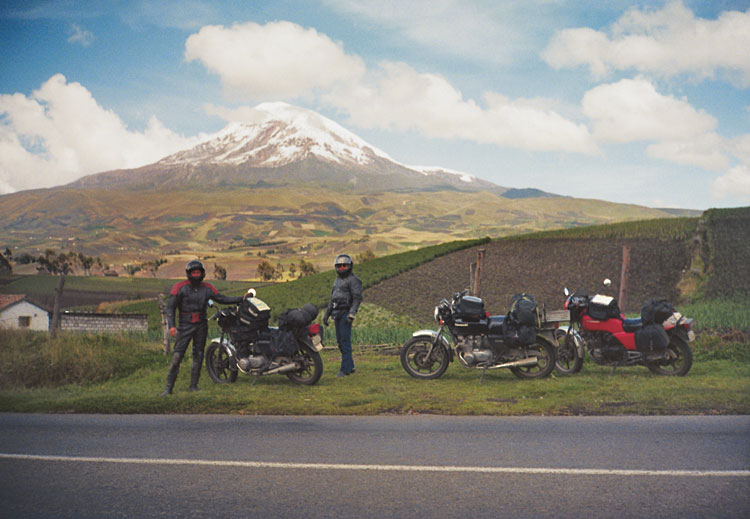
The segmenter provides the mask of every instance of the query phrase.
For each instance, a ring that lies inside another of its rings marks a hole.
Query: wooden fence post
[[[629,264],[629,256],[630,250],[627,245],[623,245],[622,252],[622,263],[619,296],[618,298],[620,307],[623,313],[625,313],[627,293],[627,283]]]
[[[485,249],[478,249],[477,254],[477,261],[471,264],[470,269],[470,293],[471,295],[479,297],[481,276],[482,263]]]
[[[168,355],[170,351],[170,338],[168,321],[167,314],[167,307],[164,294],[158,294],[158,304],[160,312],[163,332],[163,351],[165,355]]]
[[[62,297],[65,280],[65,275],[61,275],[56,287],[53,308],[52,321],[50,324],[50,334],[51,338],[55,339],[60,328],[60,307],[62,303]]]

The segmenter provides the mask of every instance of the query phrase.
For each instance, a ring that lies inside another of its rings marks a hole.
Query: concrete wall
[[[137,332],[145,332],[148,328],[147,314],[114,314],[71,312],[63,312],[60,317],[60,328],[64,331],[76,331],[98,333],[112,333],[136,331]]]
[[[46,310],[28,302],[23,300],[4,308],[0,314],[0,327],[26,329],[41,331],[46,331],[49,329],[50,315]],[[28,318],[29,326],[20,326],[28,320],[24,318]]]

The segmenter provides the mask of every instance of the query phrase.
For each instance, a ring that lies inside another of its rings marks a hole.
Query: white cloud
[[[349,82],[356,81],[364,72],[364,66],[359,57],[347,55],[340,44],[312,29],[307,29],[289,22],[282,21],[259,25],[255,23],[236,24],[229,28],[221,26],[207,26],[187,38],[184,57],[189,61],[199,60],[208,70],[219,75],[224,86],[231,95],[247,99],[287,99],[305,96],[317,89],[328,88],[341,81]]]
[[[596,147],[585,125],[574,123],[548,108],[547,101],[513,100],[496,93],[486,93],[484,97],[486,108],[471,100],[465,100],[459,91],[441,76],[417,72],[405,63],[381,63],[381,69],[368,76],[368,81],[356,90],[347,92],[333,92],[323,99],[331,105],[348,112],[352,121],[360,127],[395,129],[402,131],[416,131],[430,138],[459,139],[533,151],[565,151],[591,154],[596,152]]]
[[[746,165],[740,165],[730,169],[727,173],[715,180],[712,186],[712,190],[711,195],[714,200],[722,200],[729,199],[734,200],[739,204],[746,204],[750,203],[750,168]]]
[[[262,26],[252,23],[231,27],[206,27],[187,39],[186,58],[199,60],[210,70],[218,74],[226,87],[236,96],[245,98],[285,100],[306,96],[349,115],[350,121],[359,127],[418,132],[430,138],[461,139],[526,150],[564,151],[594,154],[598,150],[585,125],[570,121],[552,109],[550,100],[511,100],[497,93],[487,93],[484,98],[486,108],[472,99],[464,100],[460,91],[439,75],[419,72],[404,63],[384,62],[377,69],[368,71],[359,57],[346,54],[341,47],[323,35],[288,22],[275,22]]]
[[[593,76],[601,78],[613,70],[632,70],[667,77],[683,74],[688,74],[700,78],[713,78],[717,72],[725,72],[746,87],[750,86],[750,21],[750,8],[745,11],[724,11],[714,20],[698,18],[679,0],[668,4],[660,10],[649,11],[632,8],[610,27],[608,33],[587,28],[564,29],[556,34],[542,54],[543,59],[551,66],[557,69],[569,67],[588,66]]]
[[[68,43],[77,43],[85,47],[90,45],[93,42],[94,38],[93,34],[89,31],[82,28],[76,24],[72,24],[72,35],[68,39]]]
[[[197,143],[197,138],[186,139],[165,128],[157,119],[152,118],[144,132],[129,131],[115,113],[100,107],[86,88],[75,82],[68,83],[62,74],[54,75],[29,97],[22,94],[0,95],[0,190],[5,193],[24,189],[53,186],[70,182],[85,175],[112,169],[138,167],[155,161],[169,154]]]
[[[643,78],[621,80],[616,83],[601,85],[590,90],[584,95],[582,103],[583,112],[592,122],[594,136],[598,141],[622,143],[642,141],[657,141],[646,148],[649,155],[676,163],[697,166],[708,169],[725,169],[728,165],[728,160],[724,152],[724,141],[714,131],[718,123],[713,116],[691,106],[688,101],[659,93],[649,81]]]

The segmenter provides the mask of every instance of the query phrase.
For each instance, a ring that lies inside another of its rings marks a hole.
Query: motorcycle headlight
[[[436,306],[434,309],[433,315],[435,320],[438,321],[440,320],[440,310],[439,306]]]

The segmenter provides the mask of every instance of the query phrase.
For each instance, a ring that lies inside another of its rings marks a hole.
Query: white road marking
[[[297,463],[250,461],[174,459],[164,458],[121,458],[20,454],[0,453],[0,459],[34,460],[45,461],[134,464],[155,465],[187,465],[227,467],[295,469],[326,470],[390,471],[417,472],[454,472],[520,474],[549,474],[595,476],[605,475],[624,476],[719,477],[750,477],[750,470],[644,470],[610,469],[546,468],[460,466],[400,465],[339,464],[317,463]]]

